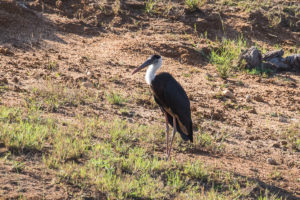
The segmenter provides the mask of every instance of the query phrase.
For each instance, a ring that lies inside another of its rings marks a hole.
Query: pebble
[[[229,90],[228,91],[227,89],[223,91],[222,94],[224,96],[230,98],[234,98],[234,97],[233,93]]]
[[[251,96],[249,95],[246,96],[246,101],[249,102],[251,101]]]
[[[277,142],[272,145],[272,146],[276,148],[280,148],[280,144],[281,143]]]
[[[287,118],[280,116],[279,119],[279,121],[284,123],[288,123],[288,122]]]
[[[89,88],[93,88],[94,87],[93,83],[92,83],[88,81],[89,82],[84,82],[83,85],[84,87]]]
[[[287,145],[288,144],[287,141],[283,140],[281,142],[282,145]]]
[[[296,118],[292,118],[290,119],[291,121],[296,123],[298,120]]]
[[[278,165],[278,163],[276,162],[277,161],[272,158],[268,158],[267,161],[268,164],[273,165]]]
[[[257,114],[257,112],[255,108],[254,107],[248,111],[250,112],[248,113]]]
[[[14,77],[13,80],[13,82],[18,83],[19,81],[17,77]]]
[[[6,55],[7,56],[11,56],[15,54],[7,48],[3,47],[0,47],[0,54]]]
[[[263,98],[259,95],[255,95],[257,96],[254,96],[254,100],[258,101],[259,102],[264,102]]]

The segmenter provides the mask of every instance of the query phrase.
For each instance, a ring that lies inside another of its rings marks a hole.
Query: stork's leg
[[[173,133],[170,146],[169,149],[167,158],[171,157],[170,156],[171,151],[174,138],[175,134],[177,130],[176,123],[176,119],[173,115]]]
[[[168,156],[169,142],[169,128],[168,121],[168,117],[166,112],[164,112],[165,116],[166,124],[166,153]]]

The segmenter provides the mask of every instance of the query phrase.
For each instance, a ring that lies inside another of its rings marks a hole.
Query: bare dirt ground
[[[148,87],[144,80],[144,72],[131,76],[132,69],[139,65],[150,55],[155,53],[163,56],[163,66],[161,71],[169,72],[182,84],[191,100],[192,113],[195,130],[195,135],[206,132],[214,136],[226,135],[222,140],[222,150],[216,152],[199,148],[183,152],[174,147],[173,156],[179,163],[188,160],[200,160],[223,170],[232,172],[258,181],[260,186],[285,195],[290,199],[300,199],[300,157],[299,150],[295,150],[286,135],[290,130],[297,134],[292,137],[300,137],[300,81],[299,72],[281,72],[266,78],[240,71],[225,81],[216,75],[216,69],[198,50],[209,53],[209,45],[206,40],[214,41],[225,36],[235,40],[242,32],[250,45],[255,43],[270,49],[279,44],[287,51],[300,48],[300,36],[299,27],[288,27],[281,25],[270,27],[264,24],[268,19],[257,12],[247,12],[237,7],[223,5],[219,8],[212,3],[206,4],[199,10],[189,12],[182,1],[172,3],[173,7],[168,10],[165,3],[158,6],[158,11],[150,14],[145,13],[144,1],[109,1],[98,7],[88,1],[66,1],[25,1],[28,9],[8,1],[0,2],[0,85],[4,87],[0,91],[1,98],[0,105],[15,106],[24,104],[24,96],[31,96],[32,88],[45,87],[49,82],[74,87],[87,87],[105,97],[106,91],[117,91],[130,101],[126,104],[129,114],[125,115],[119,112],[120,108],[108,104],[104,100],[87,105],[61,107],[57,110],[47,112],[53,117],[72,120],[77,114],[88,115],[98,115],[108,119],[113,119],[117,116],[133,123],[150,124],[159,124],[163,127],[162,116],[159,109],[151,106],[152,99],[144,99],[137,96],[143,92],[148,92]],[[79,189],[59,184],[53,172],[40,166],[41,160],[28,155],[18,156],[28,167],[19,174],[14,166],[0,161],[0,194],[3,199],[17,198],[20,193],[28,199],[63,199],[70,198],[73,193],[80,193]],[[215,97],[227,89],[233,93],[234,99]],[[3,157],[8,150],[0,143],[0,156]],[[200,37],[207,31],[207,39]]]

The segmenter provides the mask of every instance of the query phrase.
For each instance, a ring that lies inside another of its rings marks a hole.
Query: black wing
[[[177,129],[180,134],[184,140],[189,140],[193,141],[192,122],[191,118],[190,103],[185,91],[182,87],[170,74],[166,73],[161,73],[155,77],[152,87],[155,94],[155,101],[160,105],[161,109],[165,111],[170,109],[172,113],[176,115],[179,119],[176,124]],[[168,119],[169,123],[173,126],[173,121],[172,116],[168,113]]]
[[[180,84],[172,77],[173,78],[169,80],[165,86],[164,93],[166,106],[168,106],[175,115],[179,117],[179,122],[177,122],[177,127],[181,128],[180,129],[179,131],[182,136],[182,137],[187,136],[192,142],[193,140],[192,123],[190,107],[190,102],[186,94],[186,93]],[[169,121],[170,123],[170,118]]]

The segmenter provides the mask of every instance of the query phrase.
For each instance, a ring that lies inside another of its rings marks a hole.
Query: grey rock
[[[246,50],[242,53],[240,57],[239,62],[244,59],[245,59],[247,63],[247,67],[250,68],[260,67],[261,65],[262,60],[262,56],[259,50],[254,46],[252,46],[252,47]]]
[[[265,61],[270,60],[274,58],[282,58],[283,54],[284,56],[284,52],[281,48],[280,50],[270,51],[263,55],[263,60]]]
[[[291,66],[292,68],[300,70],[300,54],[294,54],[296,55],[287,56],[287,57],[283,59],[283,62]]]

